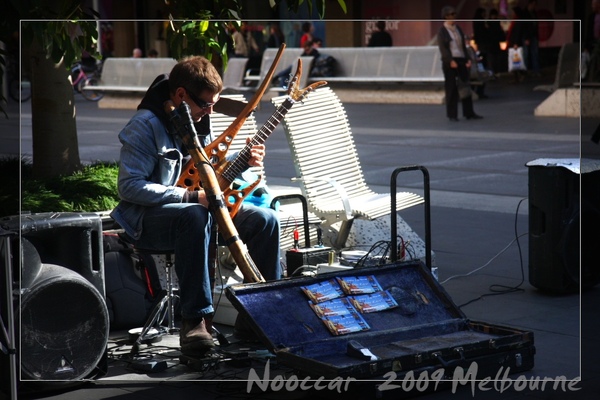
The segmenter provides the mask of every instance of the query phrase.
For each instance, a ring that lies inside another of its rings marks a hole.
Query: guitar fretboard
[[[254,145],[264,144],[269,135],[271,134],[292,106],[293,106],[294,102],[289,96],[275,111],[268,120],[239,153],[237,157],[231,162],[223,172],[221,176],[231,184],[239,174],[247,168],[248,162],[251,157],[251,150]]]

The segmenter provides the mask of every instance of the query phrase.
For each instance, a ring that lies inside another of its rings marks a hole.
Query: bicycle
[[[86,86],[97,86],[100,81],[101,64],[95,64],[92,66],[88,66],[80,62],[76,62],[71,69],[71,77],[73,89],[80,93],[81,93],[84,98],[90,101],[99,101],[104,95],[103,91],[89,89],[85,89]]]
[[[31,83],[26,75],[19,76],[20,65],[13,56],[8,56],[6,65],[8,80],[8,89],[10,98],[18,102],[27,102],[31,97]]]

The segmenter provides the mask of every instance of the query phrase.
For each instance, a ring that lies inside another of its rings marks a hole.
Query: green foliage
[[[67,70],[82,57],[82,52],[86,51],[96,58],[100,57],[97,45],[98,40],[97,23],[95,19],[100,17],[96,10],[86,9],[82,0],[10,0],[3,12],[8,18],[0,20],[0,40],[6,41],[15,32],[19,31],[18,21],[21,21],[21,38],[23,47],[27,49],[36,39],[56,64],[62,59]],[[169,6],[170,29],[167,34],[167,39],[174,58],[179,59],[187,55],[203,55],[212,61],[217,55],[225,68],[228,60],[227,38],[230,26],[237,27],[244,16],[240,0],[171,0],[165,3]],[[287,0],[287,9],[297,12],[306,0]],[[316,7],[321,19],[325,17],[325,0],[316,0]],[[5,68],[3,55],[0,51],[0,76]],[[279,6],[283,0],[268,0],[272,8]],[[345,0],[337,0],[345,14],[347,11]],[[309,0],[305,3],[312,14],[313,1]],[[0,111],[5,112],[0,102]],[[0,93],[0,100],[4,100]]]
[[[110,210],[116,206],[119,200],[117,190],[118,165],[99,163],[87,166],[70,176],[63,176],[46,180],[36,180],[32,178],[32,165],[26,160],[13,159],[0,160],[0,170],[6,178],[6,185],[0,186],[0,216],[14,215],[18,214],[20,210],[32,212],[88,212]],[[19,195],[20,193],[21,206],[19,210]]]
[[[289,10],[297,14],[299,9],[305,2],[305,0],[287,0],[286,2]],[[326,0],[316,0],[315,3],[318,14],[320,19],[323,19],[325,16],[325,6]],[[309,15],[312,15],[313,4],[313,0],[307,0],[306,3],[308,10]],[[338,3],[344,13],[347,13],[347,9],[345,0],[338,0]],[[280,5],[283,0],[269,0],[270,6],[273,8]]]
[[[170,8],[169,12],[170,28],[167,33],[167,40],[174,57],[178,59],[190,55],[202,55],[214,62],[214,56],[219,57],[224,67],[227,65],[229,48],[228,50],[227,45],[231,29],[238,29],[243,18],[243,11],[241,3],[237,0],[205,1],[173,0],[169,2]],[[303,4],[305,0],[287,0],[287,7],[296,13]],[[316,4],[320,19],[325,17],[325,0],[316,0]],[[283,0],[268,0],[272,8],[278,7]],[[338,0],[338,3],[344,12],[347,12],[345,0]],[[310,0],[306,2],[309,12],[312,14],[313,2]]]
[[[86,10],[80,0],[36,0],[18,1],[12,0],[13,5],[23,20],[21,24],[21,35],[22,45],[27,49],[35,40],[41,45],[47,56],[57,63],[62,60],[68,69],[77,61],[81,59],[84,50],[96,57],[100,57],[97,48],[98,35],[96,22],[93,18],[99,15],[93,10]]]
[[[174,58],[179,59],[191,55],[203,55],[210,60],[213,61],[214,56],[219,56],[226,65],[228,57],[227,39],[226,22],[212,21],[206,20],[189,20],[179,21],[171,20],[171,29],[167,33],[167,40],[172,51]]]
[[[170,20],[170,28],[167,33],[167,41],[174,57],[178,59],[191,55],[203,55],[213,62],[215,55],[222,60],[223,65],[227,65],[228,53],[231,49],[227,49],[228,37],[228,21],[239,20],[242,8],[240,3],[236,0],[225,2],[214,1],[208,2],[203,1],[193,2],[186,0],[175,0],[170,2],[169,16]]]

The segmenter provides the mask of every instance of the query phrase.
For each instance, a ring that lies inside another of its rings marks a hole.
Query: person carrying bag
[[[527,70],[527,69],[523,55],[523,48],[519,46],[516,46],[509,48],[508,55],[508,72],[517,71],[523,71]]]
[[[447,116],[450,121],[458,121],[458,102],[461,100],[463,115],[467,120],[483,118],[474,112],[469,79],[470,73],[471,62],[466,46],[464,32],[455,24],[456,12],[454,7],[447,6],[442,9],[442,17],[445,21],[443,25],[438,32],[437,39],[441,57],[444,80],[446,111]]]

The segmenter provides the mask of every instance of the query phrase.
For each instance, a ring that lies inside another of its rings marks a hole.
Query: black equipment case
[[[360,379],[378,379],[391,372],[400,379],[410,371],[417,373],[443,371],[444,379],[452,379],[453,372],[459,365],[465,372],[476,363],[476,379],[494,377],[499,373],[528,371],[533,368],[535,350],[532,332],[468,320],[421,261],[412,261],[322,274],[312,277],[303,277],[263,283],[233,285],[227,288],[226,296],[280,363],[308,376],[329,379],[348,377]],[[333,335],[309,304],[309,299],[301,288],[340,277],[365,277],[374,276],[383,290],[390,293],[399,306],[383,311],[360,314],[371,329],[347,334]]]

